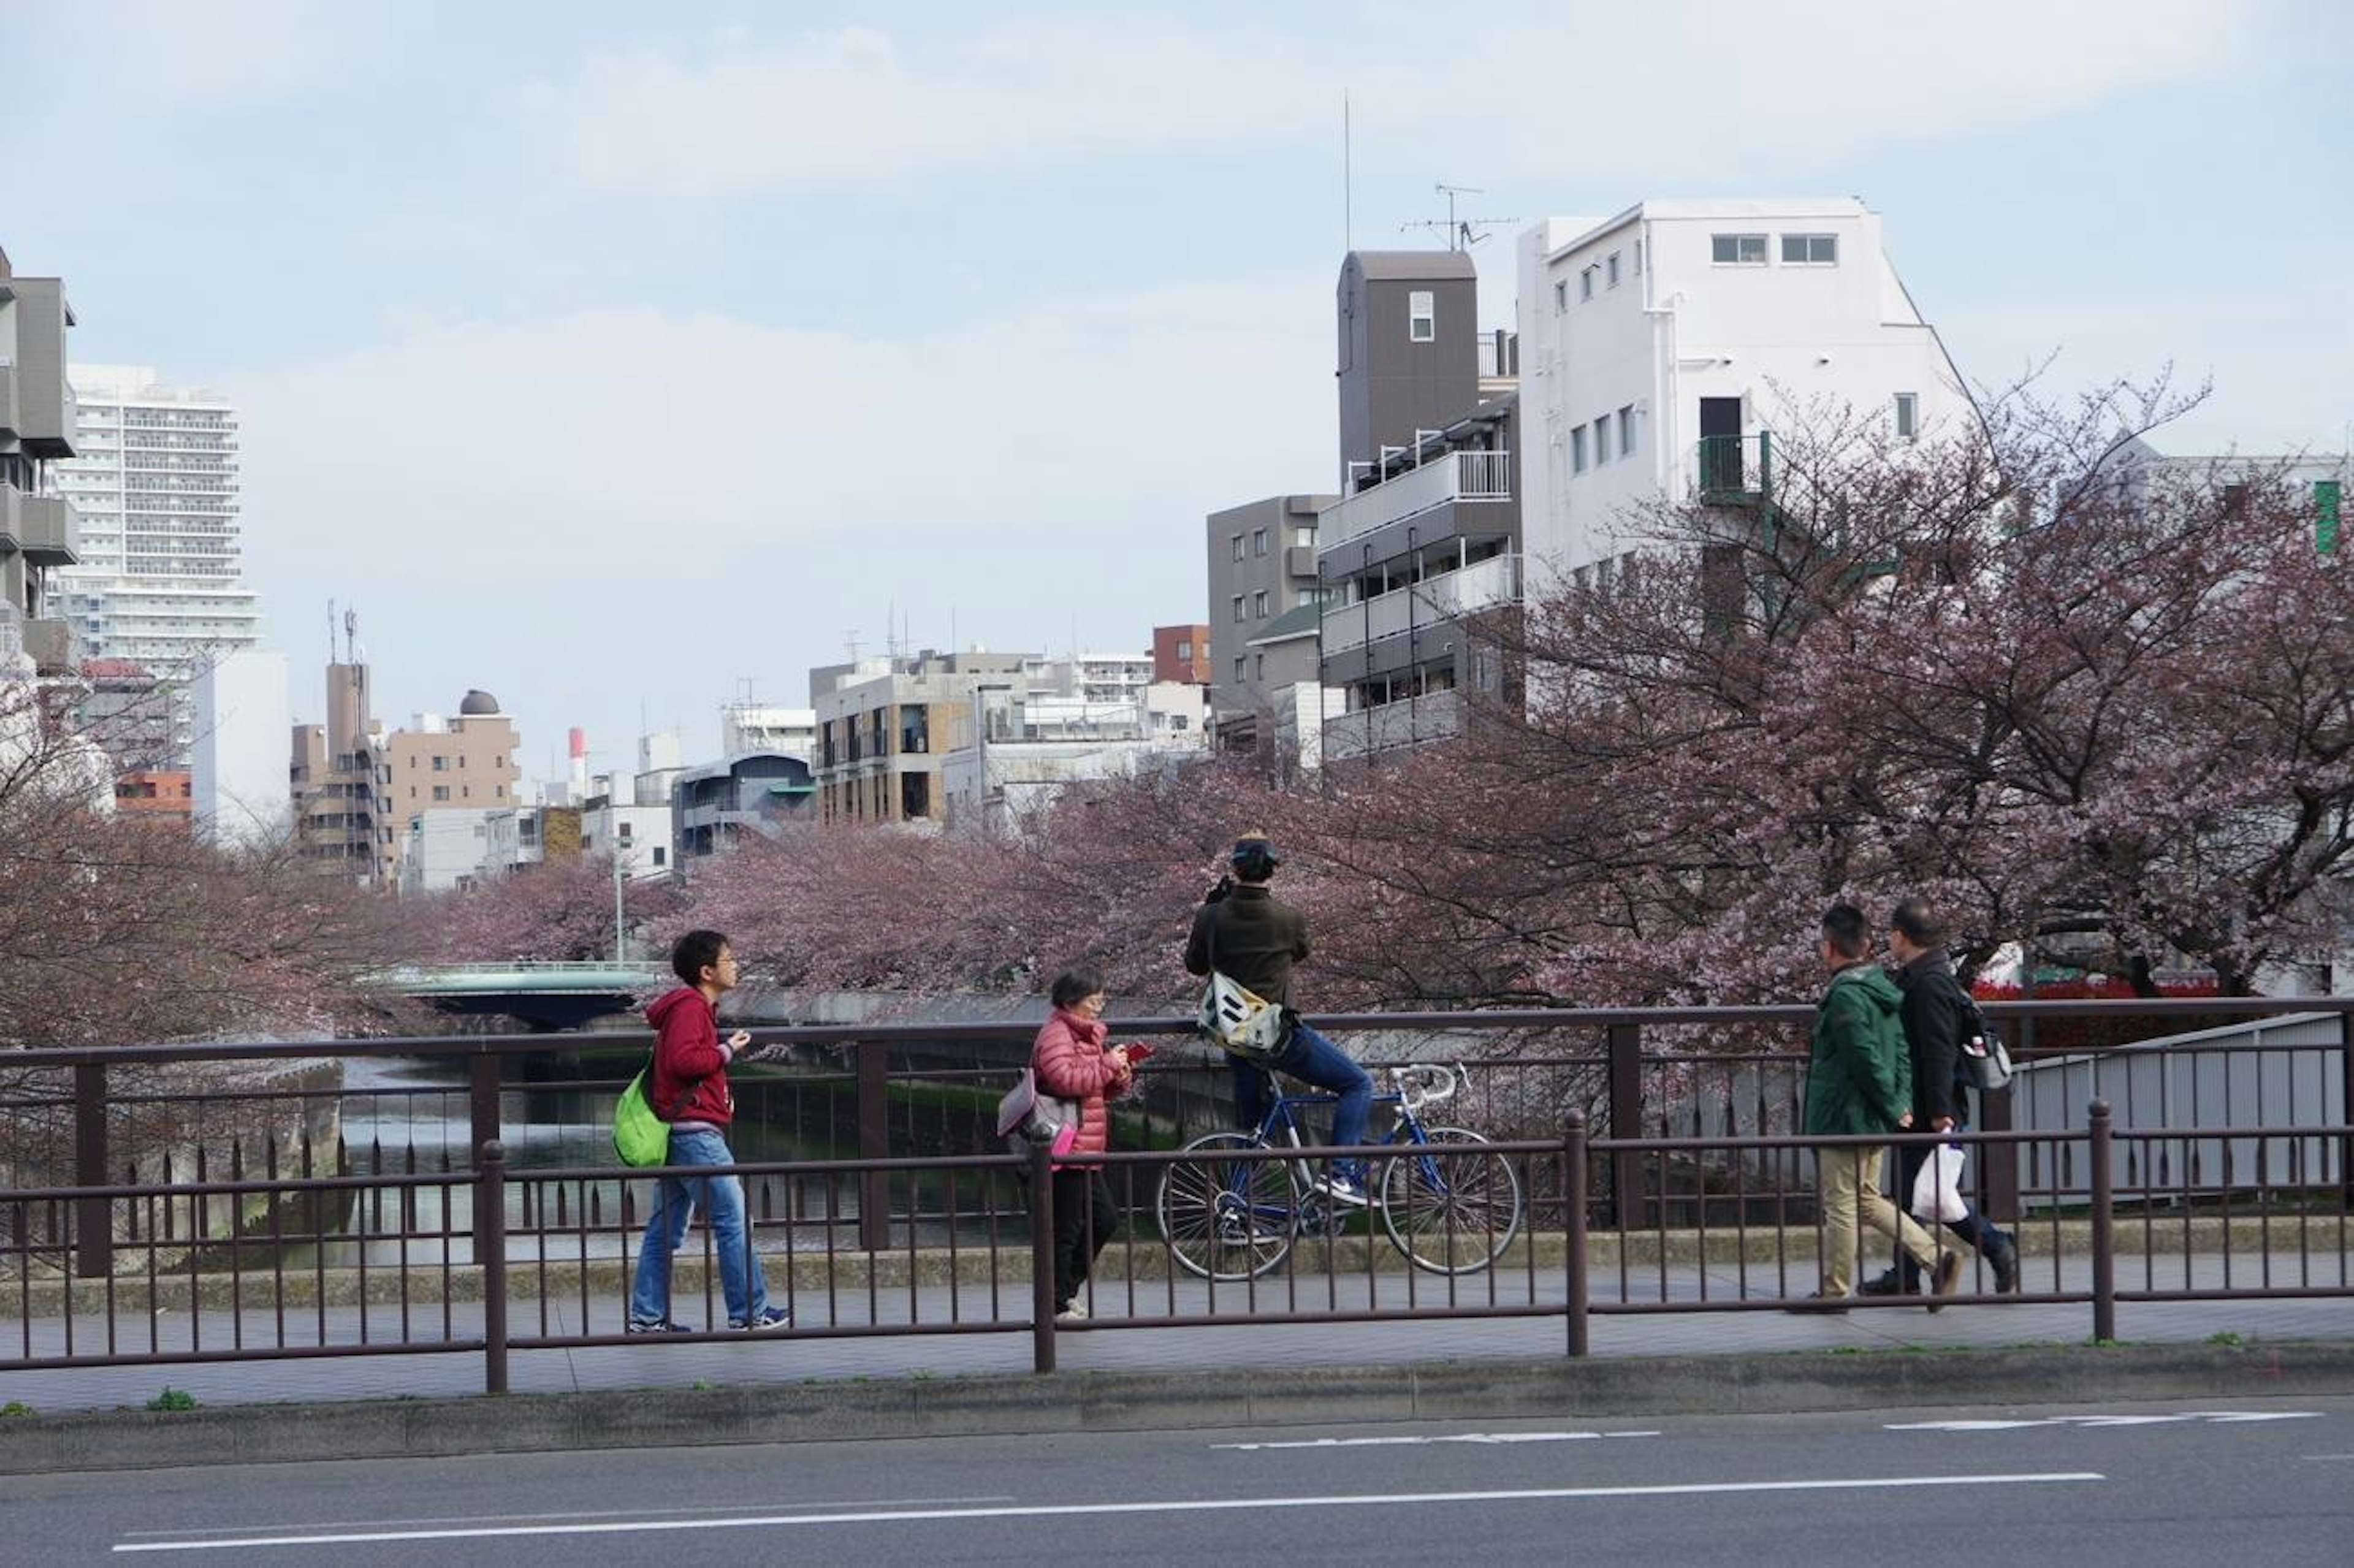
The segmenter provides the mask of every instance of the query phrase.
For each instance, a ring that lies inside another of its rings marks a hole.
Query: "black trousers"
[[[1055,1234],[1055,1285],[1056,1309],[1068,1306],[1080,1291],[1094,1259],[1119,1224],[1120,1212],[1102,1169],[1065,1168],[1052,1174]]]
[[[1962,1220],[1945,1222],[1944,1228],[1967,1243],[1980,1254],[1989,1255],[2010,1239],[1971,1203]],[[1897,1178],[1893,1200],[1909,1213],[1914,1183],[1932,1154],[1932,1145],[1910,1144],[1898,1147]],[[1900,1255],[1898,1262],[1906,1288],[1917,1288],[1920,1267],[1909,1255]]]

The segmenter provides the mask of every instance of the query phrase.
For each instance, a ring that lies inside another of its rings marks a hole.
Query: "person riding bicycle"
[[[1248,832],[1236,841],[1229,858],[1232,880],[1222,877],[1193,920],[1184,957],[1187,971],[1202,977],[1214,970],[1282,1009],[1288,1033],[1284,1046],[1266,1065],[1232,1055],[1237,1116],[1243,1128],[1255,1132],[1262,1124],[1277,1093],[1267,1065],[1338,1096],[1331,1141],[1341,1148],[1363,1143],[1373,1092],[1373,1079],[1348,1054],[1301,1021],[1289,1003],[1292,967],[1310,954],[1307,923],[1301,912],[1274,897],[1267,885],[1280,862],[1265,833]],[[1311,1183],[1333,1201],[1362,1206],[1366,1201],[1361,1175],[1352,1162],[1335,1161],[1331,1171]]]

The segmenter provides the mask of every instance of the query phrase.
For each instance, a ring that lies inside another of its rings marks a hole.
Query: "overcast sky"
[[[1151,626],[1204,616],[1204,514],[1267,493],[1329,487],[1334,465],[1332,283],[1344,246],[1341,95],[1353,119],[1353,240],[1367,249],[1436,243],[1398,226],[1444,214],[1435,182],[1483,187],[1482,315],[1510,322],[1511,232],[1552,214],[1611,213],[1643,198],[1857,194],[1883,214],[1892,259],[1967,377],[1992,382],[2057,349],[2059,387],[2175,366],[2217,393],[2165,450],[2342,448],[2354,410],[2354,9],[2330,0],[1981,0],[1967,8],[1869,3],[1039,5],[271,0],[8,0],[0,8],[0,239],[20,271],[68,279],[80,360],[146,364],[242,405],[246,572],[294,670],[298,717],[320,716],[327,600],[356,604],[384,717],[452,709],[467,686],[489,688],[519,720],[533,777],[581,723],[604,764],[627,761],[642,719],[709,754],[719,705],[741,693],[799,705],[809,666],[880,649],[896,619],[914,646],[1143,650]]]

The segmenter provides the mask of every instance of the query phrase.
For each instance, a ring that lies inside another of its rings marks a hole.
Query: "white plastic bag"
[[[1914,1183],[1910,1205],[1912,1213],[1921,1221],[1951,1223],[1962,1220],[1969,1212],[1961,1192],[1961,1179],[1967,1152],[1956,1144],[1939,1145],[1921,1167]]]

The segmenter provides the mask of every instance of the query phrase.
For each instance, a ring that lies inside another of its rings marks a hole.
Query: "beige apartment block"
[[[412,818],[437,809],[497,808],[516,805],[520,773],[517,731],[492,695],[478,690],[467,693],[454,718],[421,715],[418,728],[395,731],[382,738],[378,753],[378,823],[397,826],[393,840],[401,838]],[[380,874],[389,885],[395,883],[398,842],[386,842],[377,846]]]
[[[986,686],[1026,693],[1046,666],[1039,654],[971,651],[942,654],[928,650],[912,658],[881,658],[811,671],[811,684],[818,728],[819,752],[814,768],[820,821],[829,826],[858,823],[941,822],[947,811],[940,770],[944,755],[968,743],[974,692]]]

